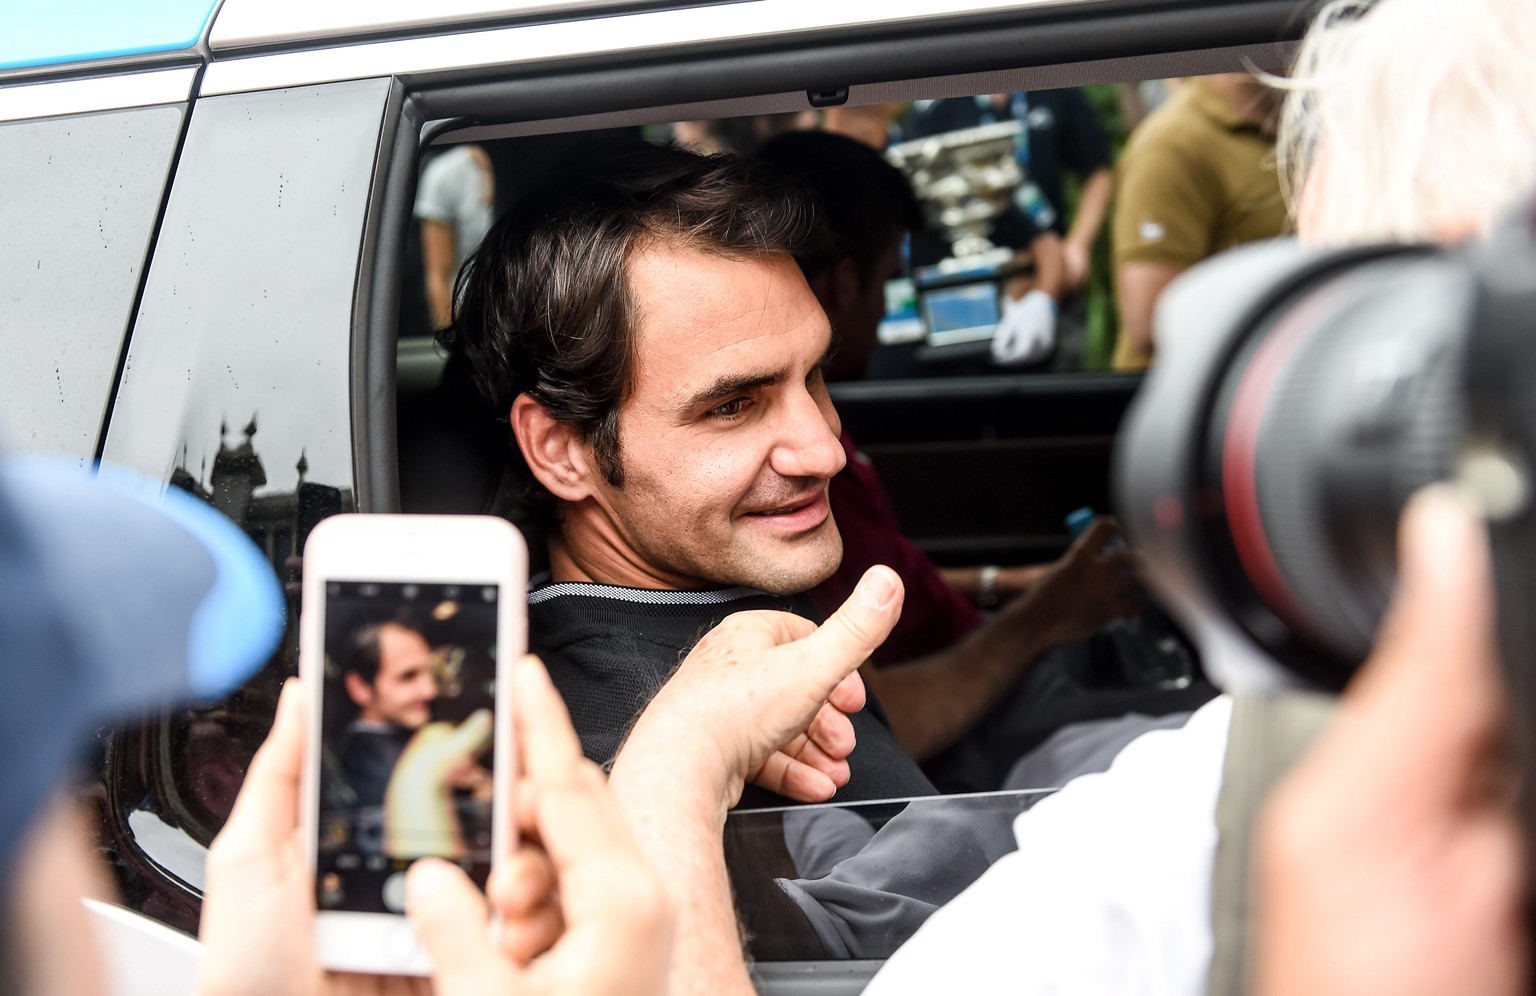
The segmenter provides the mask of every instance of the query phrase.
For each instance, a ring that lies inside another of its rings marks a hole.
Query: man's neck
[[[1222,97],[1235,113],[1267,133],[1273,133],[1278,100],[1276,91],[1261,81],[1247,74],[1219,74],[1208,79],[1208,85]]]
[[[608,519],[583,505],[568,506],[560,526],[549,542],[551,577],[554,582],[588,582],[654,590],[695,590],[718,587],[714,584],[674,573],[649,563],[626,542]]]

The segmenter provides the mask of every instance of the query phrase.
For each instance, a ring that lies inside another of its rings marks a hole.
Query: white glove
[[[1000,365],[1015,366],[1035,362],[1047,356],[1054,348],[1057,305],[1048,293],[1037,289],[1030,291],[1018,300],[1007,302],[991,343],[991,351],[994,361]]]

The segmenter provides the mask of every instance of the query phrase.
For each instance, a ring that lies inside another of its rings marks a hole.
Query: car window
[[[703,152],[729,151],[751,155],[772,148],[785,132],[822,129],[880,151],[905,177],[921,209],[921,223],[900,245],[899,268],[886,275],[878,337],[868,355],[841,377],[869,381],[1141,369],[1147,357],[1121,343],[1123,320],[1140,329],[1151,309],[1145,295],[1121,296],[1119,274],[1128,246],[1165,240],[1165,251],[1149,247],[1144,258],[1189,264],[1197,241],[1212,234],[1211,251],[1241,240],[1284,234],[1286,217],[1271,153],[1273,100],[1228,94],[1217,76],[934,97],[902,102],[721,119],[674,121],[651,132]],[[1255,161],[1239,160],[1224,170],[1179,157],[1190,113],[1208,113],[1250,136]],[[1118,163],[1132,131],[1166,104],[1151,130],[1167,136],[1171,120],[1182,120],[1154,154],[1140,154],[1127,197]],[[1263,207],[1214,203],[1219,188],[1238,185],[1237,164],[1253,176],[1242,196]],[[1204,193],[1163,182],[1164,162],[1175,162]],[[1150,201],[1167,210],[1115,226],[1118,207],[1140,212]],[[1043,292],[1050,298],[1027,319],[1019,305]],[[1228,232],[1236,223],[1222,213],[1247,219],[1239,235]]]
[[[733,887],[752,958],[765,961],[872,960],[886,958],[921,926],[931,913],[965,889],[1001,857],[1017,849],[1012,829],[1015,818],[1052,793],[1048,789],[893,801],[888,803],[813,806],[731,813],[726,825],[726,853]]]
[[[94,457],[183,118],[181,106],[163,106],[0,124],[0,189],[28,194],[0,198],[0,263],[6,319],[0,327],[0,437],[12,449],[70,453],[88,461]]]

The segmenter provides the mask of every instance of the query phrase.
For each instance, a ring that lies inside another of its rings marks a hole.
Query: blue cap
[[[176,703],[217,698],[234,690],[265,663],[279,646],[286,613],[281,585],[260,550],[232,521],[192,495],[120,469],[103,466],[92,472],[65,458],[28,456],[0,461],[0,891],[10,882],[9,865],[19,839],[95,728]]]

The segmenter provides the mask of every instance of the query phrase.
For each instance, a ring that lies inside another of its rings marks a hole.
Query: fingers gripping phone
[[[510,793],[515,763],[504,672],[526,647],[526,549],[520,534],[504,520],[482,516],[334,515],[316,525],[304,549],[300,668],[311,702],[304,791],[304,840],[314,874],[317,952],[325,968],[356,972],[426,975],[432,967],[403,913],[405,872],[418,857],[436,856],[459,864],[483,889],[490,871],[514,846]]]

